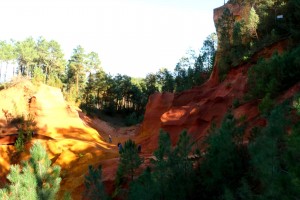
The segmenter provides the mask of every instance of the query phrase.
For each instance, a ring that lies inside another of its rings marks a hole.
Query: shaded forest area
[[[150,73],[144,78],[136,78],[125,75],[118,74],[114,76],[107,73],[102,69],[100,58],[96,52],[92,52],[86,53],[82,46],[75,47],[69,60],[65,60],[63,52],[59,43],[53,40],[49,41],[42,37],[36,40],[30,37],[22,41],[15,41],[13,40],[0,42],[0,80],[7,81],[10,77],[6,74],[12,74],[13,77],[20,76],[29,78],[36,82],[41,82],[53,86],[61,88],[67,101],[76,103],[82,109],[89,114],[96,116],[103,114],[123,117],[126,125],[136,124],[142,120],[146,104],[149,96],[155,92],[179,92],[191,88],[204,82],[209,76],[212,70],[215,54],[217,42],[217,38],[215,32],[206,38],[198,56],[194,50],[188,50],[186,54],[179,60],[173,72],[165,68],[160,69],[157,73]]]

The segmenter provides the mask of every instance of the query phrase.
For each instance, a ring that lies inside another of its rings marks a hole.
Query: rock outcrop
[[[148,103],[140,135],[145,137],[147,134],[148,138],[141,143],[147,146],[148,151],[153,151],[157,146],[157,141],[159,129],[162,129],[170,133],[173,143],[178,140],[179,134],[186,129],[195,140],[201,140],[205,135],[213,122],[219,124],[226,112],[233,109],[238,117],[246,115],[248,120],[253,119],[257,116],[258,112],[255,101],[241,106],[240,106],[235,111],[233,108],[233,102],[236,101],[243,102],[243,96],[247,89],[247,66],[241,66],[230,71],[225,80],[221,83],[216,84],[213,74],[209,81],[201,86],[176,94],[161,94],[157,93],[151,96]]]
[[[248,123],[248,127],[245,136],[249,134],[251,128],[257,125],[263,125],[266,123],[264,119],[259,118],[258,104],[259,100],[248,102],[243,99],[248,89],[247,82],[247,74],[250,67],[256,64],[259,58],[268,58],[272,56],[273,52],[282,52],[287,45],[287,41],[281,41],[264,48],[255,54],[246,63],[242,63],[238,66],[231,69],[224,80],[220,83],[218,75],[218,62],[221,55],[217,54],[213,71],[209,80],[202,85],[180,93],[174,94],[155,94],[150,97],[146,109],[145,116],[140,133],[139,141],[151,152],[157,147],[157,142],[159,130],[162,129],[170,133],[173,144],[177,141],[179,135],[183,130],[187,130],[194,140],[201,142],[206,135],[213,122],[218,126],[226,113],[230,111],[234,114],[236,118]],[[247,19],[250,9],[248,6],[244,7],[230,4],[227,4],[214,10],[214,21],[217,22],[222,15],[224,9],[228,8],[233,14],[236,20]]]
[[[84,176],[87,172],[89,165],[99,165],[103,160],[107,160],[103,165],[104,181],[112,182],[114,179],[114,173],[116,169],[118,160],[118,153],[116,145],[107,143],[103,137],[103,134],[94,129],[89,126],[80,118],[79,114],[83,115],[77,108],[68,104],[64,99],[60,89],[41,84],[37,86],[28,81],[22,81],[11,86],[7,89],[0,91],[0,110],[6,110],[0,114],[1,131],[0,136],[0,177],[5,177],[9,170],[10,165],[28,159],[29,153],[28,151],[34,141],[39,140],[45,147],[53,163],[61,166],[61,176],[63,179],[61,185],[61,195],[65,191],[71,192],[73,199],[82,199],[83,186]],[[37,129],[31,142],[26,144],[24,152],[17,156],[15,148],[11,145],[6,144],[13,144],[16,138],[17,129],[10,126],[9,121],[5,115],[5,111],[12,118],[22,115],[26,116],[29,114],[33,116]],[[112,167],[106,164],[113,162],[115,166]],[[110,158],[113,161],[109,162]],[[112,168],[114,170],[112,175]]]
[[[249,15],[251,8],[250,4],[249,3],[237,4],[239,3],[234,4],[230,3],[226,3],[226,4],[220,7],[214,9],[214,13],[213,18],[217,32],[217,35],[219,39],[221,35],[218,28],[219,23],[223,23],[219,21],[222,17],[225,10],[226,9],[228,9],[232,15],[233,24],[231,24],[231,28],[229,31],[230,35],[231,35],[230,39],[232,42],[232,38],[233,28],[234,23],[239,22],[243,20],[246,22],[248,21]],[[218,49],[220,49],[220,46],[218,46]]]

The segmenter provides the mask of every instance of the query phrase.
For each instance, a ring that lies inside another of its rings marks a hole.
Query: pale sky
[[[22,40],[30,36],[36,39],[40,36],[42,36],[49,40],[53,39],[60,43],[67,59],[69,58],[73,50],[77,45],[81,45],[87,52],[94,51],[98,53],[104,70],[114,75],[118,73],[125,74],[135,77],[144,77],[147,73],[156,72],[163,67],[173,70],[177,62],[185,53],[188,48],[197,50],[202,47],[203,40],[211,33],[216,31],[213,22],[213,9],[223,5],[224,0],[110,0],[0,0],[0,17],[1,23],[0,40],[10,40],[8,39]]]

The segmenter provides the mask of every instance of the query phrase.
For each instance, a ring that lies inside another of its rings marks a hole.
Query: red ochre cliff
[[[243,119],[248,125],[245,136],[247,136],[252,127],[266,124],[265,120],[259,117],[258,105],[261,100],[256,100],[244,103],[244,97],[247,91],[247,74],[250,67],[256,64],[259,58],[270,58],[275,51],[282,52],[287,45],[287,41],[280,41],[261,50],[252,56],[249,61],[231,69],[224,80],[220,83],[218,75],[218,63],[220,56],[217,54],[212,74],[208,81],[202,85],[189,90],[174,94],[170,93],[156,93],[150,96],[146,109],[144,120],[137,140],[143,145],[143,149],[151,152],[157,148],[159,130],[161,129],[170,133],[171,139],[174,144],[183,130],[187,130],[193,139],[197,141],[202,140],[213,123],[219,125],[226,113],[230,110],[234,115],[236,119]],[[217,22],[217,19],[222,16],[222,11],[225,7],[229,8],[238,21],[240,17],[245,17],[249,9],[226,4],[214,10],[214,21]],[[239,102],[239,106],[232,106],[237,101]]]
[[[221,54],[217,54],[213,72],[207,82],[200,86],[178,93],[156,93],[150,96],[142,125],[139,129],[139,133],[135,135],[135,128],[115,129],[99,119],[91,119],[79,110],[65,102],[59,89],[44,85],[35,86],[27,81],[18,83],[5,90],[0,91],[0,170],[1,184],[5,182],[5,177],[9,171],[10,166],[28,158],[28,150],[34,140],[40,140],[47,150],[53,164],[61,166],[61,175],[62,179],[59,197],[67,190],[72,194],[72,199],[82,199],[84,188],[84,179],[89,165],[97,166],[102,164],[103,179],[107,191],[111,194],[114,189],[114,181],[119,159],[117,144],[131,138],[137,143],[142,145],[142,156],[146,159],[143,165],[144,169],[158,145],[159,130],[162,129],[170,133],[173,144],[178,140],[179,135],[183,130],[187,130],[191,137],[196,141],[202,141],[213,123],[219,125],[225,114],[230,110],[238,120],[243,120],[247,125],[245,137],[247,137],[250,129],[257,125],[265,125],[266,121],[260,117],[258,109],[259,100],[245,101],[244,97],[248,89],[247,80],[247,75],[249,68],[256,64],[259,58],[269,58],[275,51],[282,53],[289,42],[284,40],[264,48],[255,54],[246,62],[231,69],[224,80],[220,83],[218,75],[218,64]],[[15,148],[11,145],[15,140],[16,127],[10,125],[11,116],[18,116],[32,114],[38,126],[33,141],[26,146],[26,153],[22,153],[18,159],[14,159]],[[214,22],[221,16],[222,12],[227,5],[237,20],[247,16],[247,10],[240,10],[244,8],[228,4],[214,10]],[[281,102],[300,90],[300,82],[292,87],[279,97],[276,101]],[[112,135],[113,143],[108,143],[108,135]],[[237,100],[240,104],[234,105]]]

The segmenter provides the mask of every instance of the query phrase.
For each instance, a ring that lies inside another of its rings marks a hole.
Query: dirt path
[[[112,140],[112,144],[117,145],[119,142],[122,143],[129,139],[133,139],[134,141],[134,138],[137,133],[140,126],[140,125],[133,126],[127,127],[114,127],[107,122],[97,118],[93,118],[86,116],[83,112],[79,111],[78,110],[79,116],[86,125],[98,131],[99,135],[103,138],[105,142],[109,142],[109,135],[111,136]]]

